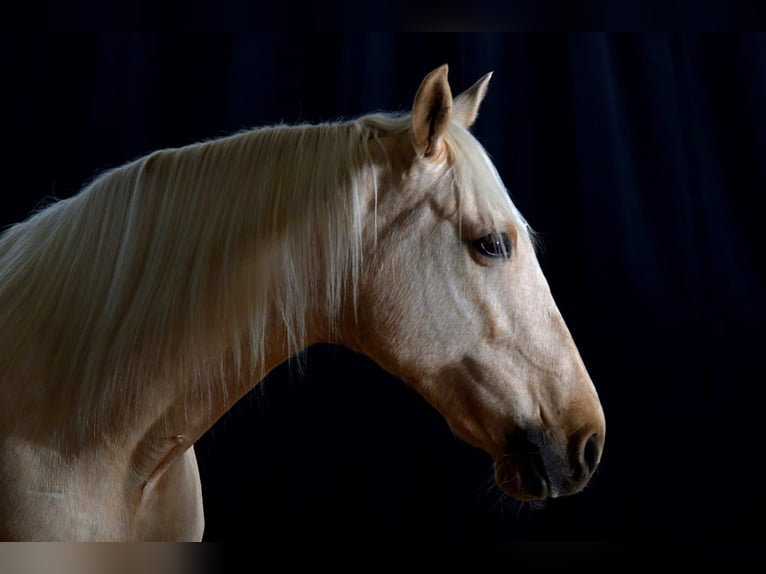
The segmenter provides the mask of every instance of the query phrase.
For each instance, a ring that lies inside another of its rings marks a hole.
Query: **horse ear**
[[[418,156],[432,156],[439,150],[442,143],[442,137],[451,120],[453,102],[451,92],[447,78],[448,72],[448,65],[444,64],[428,74],[423,80],[415,96],[411,118],[411,130],[413,146]]]
[[[467,129],[473,125],[478,115],[480,105],[486,94],[493,72],[489,72],[481,78],[472,86],[455,98],[454,103],[454,120]]]

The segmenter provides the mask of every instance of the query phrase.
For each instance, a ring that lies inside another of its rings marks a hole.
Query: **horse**
[[[446,63],[427,74],[417,88],[411,109],[319,123],[266,125],[175,148],[161,149],[99,174],[74,195],[43,206],[3,232],[0,247],[0,539],[63,541],[201,541],[204,533],[204,506],[194,444],[215,422],[277,366],[316,343],[342,345],[365,356],[413,388],[440,413],[458,438],[492,456],[494,480],[503,494],[521,501],[537,501],[581,492],[600,463],[605,437],[605,418],[598,394],[543,274],[536,253],[535,232],[515,206],[486,150],[471,131],[492,77],[491,71],[453,99]]]

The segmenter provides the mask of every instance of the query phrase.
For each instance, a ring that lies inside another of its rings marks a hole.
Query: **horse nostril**
[[[580,459],[583,477],[589,476],[595,469],[599,462],[601,453],[601,447],[598,435],[594,433],[586,440],[582,448]]]

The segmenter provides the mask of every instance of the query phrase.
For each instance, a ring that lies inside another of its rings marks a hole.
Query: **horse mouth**
[[[542,458],[538,453],[531,452],[522,457],[508,454],[494,462],[495,472],[495,479],[499,487],[505,492],[515,498],[524,501],[531,501],[549,498],[555,498],[558,494],[549,477]]]

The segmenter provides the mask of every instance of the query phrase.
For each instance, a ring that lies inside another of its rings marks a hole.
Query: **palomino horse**
[[[458,437],[492,455],[498,487],[519,500],[534,500],[576,493],[585,486],[600,461],[606,425],[598,396],[538,264],[530,228],[512,202],[486,152],[468,130],[475,120],[491,74],[453,100],[445,64],[424,77],[409,114],[371,114],[352,121],[315,125],[270,126],[177,149],[164,149],[101,175],[75,196],[50,205],[3,233],[0,246],[0,536],[4,540],[201,540],[204,526],[200,479],[193,448],[195,441],[274,367],[313,343],[342,344],[365,355],[412,386],[443,415]]]

